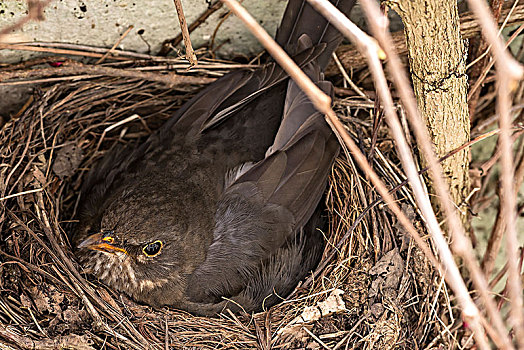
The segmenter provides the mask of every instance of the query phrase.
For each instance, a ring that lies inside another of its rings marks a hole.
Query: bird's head
[[[142,299],[142,294],[148,294],[172,281],[178,278],[176,263],[177,259],[173,259],[172,245],[167,238],[162,236],[148,238],[137,235],[122,235],[114,230],[106,230],[90,235],[78,244],[79,256],[86,272],[91,273],[108,285],[138,299]]]
[[[73,237],[73,243],[77,249],[77,256],[85,272],[93,274],[110,287],[125,293],[140,301],[153,305],[160,305],[180,296],[186,285],[187,278],[205,259],[205,252],[211,241],[214,215],[211,211],[204,215],[200,215],[206,207],[199,204],[200,211],[194,209],[195,205],[186,205],[188,199],[183,195],[188,190],[176,189],[176,195],[171,191],[160,191],[153,189],[145,180],[132,187],[127,187],[104,201],[104,206],[89,205],[90,211],[82,211],[80,223]],[[196,196],[203,197],[202,201],[207,200],[206,196]],[[160,180],[155,180],[156,187]]]

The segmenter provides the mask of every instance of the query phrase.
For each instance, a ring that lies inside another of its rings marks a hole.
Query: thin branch
[[[497,76],[497,107],[500,118],[499,124],[501,131],[499,141],[502,153],[501,158],[501,182],[502,186],[501,193],[501,206],[506,216],[505,220],[506,226],[506,245],[508,265],[508,293],[511,301],[510,314],[510,323],[514,330],[516,339],[520,348],[524,348],[524,315],[522,311],[524,306],[522,291],[521,275],[518,266],[518,244],[516,225],[516,198],[513,185],[514,171],[512,155],[511,130],[511,89],[514,82],[523,78],[524,68],[508,53],[502,40],[498,35],[498,30],[485,3],[480,0],[468,0],[469,6],[479,19],[484,35],[493,47],[493,54],[496,60]]]
[[[101,64],[109,55],[113,53],[116,48],[122,41],[130,32],[134,27],[133,25],[130,25],[126,30],[119,38],[111,48],[111,49],[106,52],[95,64]]]
[[[199,16],[196,20],[189,25],[188,30],[190,34],[199,26],[206,21],[208,17],[209,17],[215,12],[223,6],[223,2],[217,1],[205,10],[206,11]],[[157,55],[160,56],[166,56],[170,52],[171,48],[179,44],[183,39],[181,32],[179,35],[172,39],[166,40],[164,41],[160,50]]]
[[[473,68],[470,74],[469,79],[471,81],[477,81],[477,84],[481,84],[486,79],[481,77],[481,73],[484,67],[488,64],[489,55],[489,46],[485,39],[484,40],[481,36],[478,40],[478,46],[476,49],[476,57],[477,64]],[[477,89],[476,92],[472,93],[468,99],[470,119],[473,120],[476,108],[480,95],[480,89]],[[491,3],[492,12],[495,20],[498,22],[502,9],[503,1],[499,0],[493,0]],[[516,4],[518,0],[514,2]]]
[[[468,99],[472,98],[480,89],[485,81],[487,76],[491,69],[495,64],[496,62],[493,60],[486,64],[486,65],[483,69],[477,80],[470,90],[468,94]],[[519,34],[521,34],[524,29],[524,24],[521,24],[519,28],[515,31],[509,39],[505,46],[507,49],[511,43],[516,39]]]
[[[181,75],[171,72],[164,74],[134,70],[97,66],[86,65],[73,61],[69,61],[60,67],[52,67],[22,71],[0,72],[0,85],[8,80],[17,78],[17,81],[24,79],[49,77],[53,76],[76,75],[88,74],[89,75],[98,75],[120,77],[126,77],[158,82],[171,86],[193,84],[207,84],[215,80],[214,78]]]
[[[197,63],[197,59],[191,43],[190,37],[182,5],[181,0],[174,0],[174,2],[179,21],[180,26],[184,42],[186,49],[186,57],[190,63],[191,66],[195,66]]]

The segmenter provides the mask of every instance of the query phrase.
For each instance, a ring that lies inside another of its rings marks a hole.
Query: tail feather
[[[342,40],[342,36],[336,28],[335,28],[305,0],[289,0],[288,4],[284,13],[282,21],[275,38],[278,43],[287,50],[289,54],[293,55],[297,53],[297,46],[298,40],[303,34],[307,34],[311,38],[313,45],[317,45],[323,42],[327,44],[327,47],[317,60],[322,70],[326,67],[329,62],[331,55]],[[348,16],[356,1],[357,0],[330,0],[330,2]]]

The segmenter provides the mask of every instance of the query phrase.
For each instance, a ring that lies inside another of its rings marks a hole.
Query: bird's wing
[[[197,134],[214,127],[266,91],[289,77],[281,67],[274,63],[269,63],[254,71],[244,70],[236,71],[226,75],[207,87],[194,97],[181,108],[175,114],[162,128],[160,132],[164,135],[183,134],[188,138],[194,138]],[[298,66],[304,66],[320,55],[325,50],[325,45],[321,44],[316,46],[300,47],[300,52],[293,57]]]
[[[107,194],[114,185],[119,182],[121,176],[133,170],[135,163],[143,160],[157,152],[162,152],[163,147],[170,144],[167,139],[182,143],[186,140],[193,141],[198,138],[198,134],[216,126],[261,94],[277,84],[284,82],[288,76],[277,64],[271,63],[253,71],[247,70],[241,70],[230,73],[221,78],[201,91],[176,112],[161,128],[140,145],[132,144],[125,146],[117,146],[89,173],[88,177],[84,183],[82,192],[87,200],[81,215],[83,223],[74,237],[80,239],[85,235],[83,231],[92,230],[99,216],[103,211],[103,205],[106,201]],[[322,52],[324,45],[316,47],[306,47],[294,58],[300,65],[304,65],[313,60]]]
[[[191,276],[188,285],[202,285],[207,292],[199,295],[190,295],[195,300],[204,300],[214,295],[235,295],[245,285],[245,281],[261,262],[266,260],[301,228],[306,224],[319,202],[326,185],[332,163],[339,150],[338,142],[321,114],[314,107],[312,103],[294,82],[290,81],[287,93],[283,120],[274,142],[264,159],[252,166],[226,189],[218,205],[213,242],[209,248],[205,261]],[[331,84],[320,79],[320,72],[311,63],[307,68],[308,72],[321,88],[328,93],[332,92]]]

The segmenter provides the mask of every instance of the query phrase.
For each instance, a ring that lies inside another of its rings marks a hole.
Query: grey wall
[[[45,10],[46,21],[29,23],[19,32],[29,41],[41,41],[62,42],[107,47],[111,47],[130,24],[135,28],[123,41],[119,48],[145,53],[150,49],[152,54],[158,51],[163,40],[176,36],[180,31],[173,0],[54,0]],[[227,42],[218,53],[227,56],[234,54],[252,54],[260,50],[260,46],[235,16],[230,16],[221,26],[216,38],[216,44]],[[262,25],[272,34],[274,34],[287,0],[246,0],[242,3]],[[26,5],[24,0],[0,0],[0,28],[15,21],[26,13]],[[222,8],[216,12],[190,36],[193,44],[196,48],[207,44],[221,16],[226,13],[226,9]],[[207,9],[206,0],[182,0],[187,20],[189,24]],[[0,56],[1,62],[11,62],[19,60],[23,55],[19,53],[2,50]]]
[[[53,0],[45,11],[45,21],[28,23],[16,33],[21,35],[24,41],[42,41],[81,44],[110,48],[131,24],[135,27],[120,44],[118,48],[139,52],[156,54],[164,40],[175,37],[180,31],[173,0]],[[215,40],[215,45],[225,44],[217,52],[224,57],[230,57],[241,54],[252,55],[260,51],[261,47],[235,16],[231,16],[221,25]],[[243,4],[271,34],[274,34],[287,0],[245,0]],[[31,90],[31,86],[0,87],[0,119],[16,112]],[[26,0],[0,0],[0,28],[4,28],[26,14]],[[222,16],[227,12],[224,7],[215,13],[190,36],[194,47],[200,47],[210,43],[210,38]],[[187,20],[189,24],[207,9],[206,0],[182,0]],[[42,54],[24,51],[0,50],[0,63],[13,63]]]

